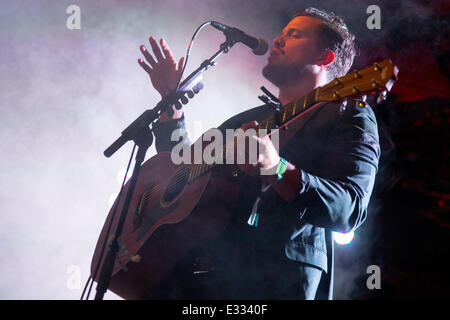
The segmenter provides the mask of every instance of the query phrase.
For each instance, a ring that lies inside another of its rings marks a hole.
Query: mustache
[[[279,54],[284,54],[284,50],[279,47],[278,45],[274,45],[274,48],[273,46],[272,51],[275,51],[281,53]]]

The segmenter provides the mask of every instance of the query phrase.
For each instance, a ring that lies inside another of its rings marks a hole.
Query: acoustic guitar
[[[120,249],[113,270],[111,281],[108,289],[125,299],[141,299],[164,280],[186,253],[197,244],[211,241],[223,232],[229,223],[243,179],[243,174],[236,165],[220,164],[173,164],[170,152],[162,152],[152,157],[142,165],[134,193],[124,225],[122,234],[118,241]],[[361,70],[356,70],[325,85],[317,88],[299,99],[279,108],[269,117],[259,122],[258,129],[267,129],[270,133],[279,130],[280,148],[295,134],[319,107],[322,102],[341,102],[354,98],[380,93],[385,97],[397,78],[398,68],[388,59]],[[116,200],[108,215],[98,240],[91,265],[91,275],[97,282],[111,240],[105,237],[113,234],[118,221],[119,212],[123,204],[124,197]],[[128,182],[124,187],[123,194],[127,192]],[[281,130],[288,125],[290,130]],[[117,205],[117,214],[113,214]],[[360,101],[362,107],[365,102]]]

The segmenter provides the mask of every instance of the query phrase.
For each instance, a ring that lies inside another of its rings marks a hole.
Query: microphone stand
[[[108,289],[119,249],[118,239],[121,235],[135,187],[142,163],[148,149],[153,144],[153,133],[149,126],[156,121],[163,112],[168,111],[173,111],[171,106],[175,105],[177,109],[181,109],[181,103],[177,100],[181,99],[183,104],[187,104],[188,100],[183,95],[187,93],[191,99],[193,95],[190,89],[193,85],[198,87],[193,89],[194,93],[198,93],[202,86],[199,80],[203,72],[212,66],[215,66],[215,60],[223,53],[227,53],[238,40],[232,33],[226,35],[226,41],[220,45],[220,49],[210,58],[206,60],[180,84],[179,88],[160,101],[153,109],[149,109],[145,111],[134,121],[126,128],[122,132],[121,136],[104,151],[105,157],[110,157],[127,142],[131,140],[135,142],[138,147],[135,163],[132,175],[130,179],[124,203],[122,207],[117,226],[113,237],[109,241],[109,249],[101,269],[96,290],[95,300],[102,300],[107,289]],[[93,278],[95,280],[98,269],[102,260],[100,255]]]

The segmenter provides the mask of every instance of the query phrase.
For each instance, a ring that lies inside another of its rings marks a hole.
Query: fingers
[[[179,72],[180,74],[183,69],[185,62],[185,57],[181,57],[178,63],[178,68],[177,68]]]
[[[156,61],[154,59],[145,47],[144,45],[141,45],[140,48],[141,51],[147,61],[150,65],[150,66],[154,67],[156,65]]]
[[[250,128],[254,128],[258,126],[258,122],[257,121],[253,121],[249,123],[246,123],[242,124],[241,129],[245,130],[243,131],[250,129]]]
[[[175,59],[174,59],[169,47],[168,46],[164,39],[160,39],[160,44],[163,50],[165,58],[168,59],[169,59],[175,62]]]
[[[138,62],[141,67],[150,75],[152,71],[152,70],[142,59],[138,59]]]
[[[149,39],[150,44],[152,48],[154,54],[158,62],[159,61],[164,59],[164,58],[160,49],[157,43],[155,38],[152,35]]]
[[[177,71],[177,75],[181,82],[181,79],[180,78],[183,71],[184,64],[185,62],[185,58],[183,57],[181,57],[178,63]]]
[[[178,70],[182,70],[184,66],[185,62],[185,57],[181,57],[178,64]]]

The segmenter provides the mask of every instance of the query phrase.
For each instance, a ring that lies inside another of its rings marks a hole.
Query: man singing
[[[350,100],[346,108],[327,102],[306,122],[301,130],[278,152],[268,137],[256,137],[262,152],[255,165],[240,165],[241,170],[248,174],[255,166],[278,173],[257,177],[246,175],[234,217],[224,234],[214,242],[195,249],[180,269],[150,294],[149,298],[176,299],[331,299],[333,288],[333,231],[347,233],[359,227],[366,218],[368,205],[374,184],[380,153],[376,118],[370,106],[362,107]],[[355,56],[354,36],[350,33],[342,19],[333,14],[311,8],[297,13],[275,40],[262,75],[279,88],[278,100],[284,105],[348,72]],[[160,39],[161,51],[154,37],[149,37],[154,58],[144,46],[140,48],[146,62],[139,58],[139,63],[148,74],[154,87],[163,97],[175,89],[184,63],[184,57],[176,63],[165,41]],[[170,139],[172,131],[176,129],[185,130],[183,111],[173,108],[173,115],[163,114],[154,128],[157,152],[170,151],[177,142]],[[253,128],[274,111],[271,107],[264,105],[241,113],[223,123],[219,129]],[[256,206],[259,216],[259,224],[249,224],[247,220]],[[254,194],[260,195],[256,204]]]

